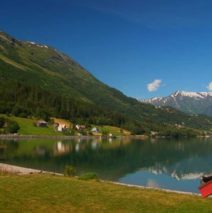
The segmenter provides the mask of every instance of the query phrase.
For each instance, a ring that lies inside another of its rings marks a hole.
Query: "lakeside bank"
[[[54,175],[41,174],[27,175],[20,175],[0,174],[0,212],[60,212],[141,212],[155,212],[160,213],[168,212],[179,213],[198,212],[205,213],[212,212],[212,199],[203,199],[198,196],[193,196],[185,194],[180,194],[158,190],[150,189],[149,190],[135,187],[127,187],[123,185],[118,185],[107,182],[93,180],[87,181],[80,180],[76,178],[72,178]]]
[[[53,172],[41,170],[29,168],[23,167],[18,166],[9,164],[0,163],[0,173],[5,173],[19,175],[33,175],[38,174],[51,175],[64,176],[64,174],[60,173]],[[142,189],[151,190],[155,190],[167,192],[172,193],[182,194],[189,195],[200,196],[200,194],[196,193],[186,192],[182,191],[172,190],[160,188],[143,186],[131,184],[129,184],[118,182],[103,180],[98,180],[103,183],[108,183],[116,185],[125,186],[125,187]],[[78,178],[77,176],[74,177]]]
[[[0,172],[5,173],[20,175],[26,175],[37,174],[41,174],[56,175],[63,176],[63,174],[59,173],[52,172],[29,168],[17,166],[16,165],[12,165],[8,164],[0,163]]]
[[[96,135],[98,136],[90,135],[38,135],[40,134],[35,135],[13,134],[0,134],[0,140],[18,140],[37,139],[43,139],[62,140],[73,140],[80,139],[85,140],[100,139],[98,140],[107,139],[135,139],[139,140],[156,139],[188,139],[193,138],[195,137],[181,137],[177,138],[168,136],[160,136],[154,137],[146,135],[127,135],[129,136],[124,135],[112,136],[113,137],[106,136]],[[212,138],[212,135],[207,135],[203,136],[199,135],[194,138],[199,138],[208,139]]]
[[[80,139],[84,140],[97,139],[120,139],[125,138],[134,139],[145,140],[149,138],[148,136],[144,135],[139,135],[119,136],[112,137],[104,136],[87,136],[83,135],[79,136],[75,136],[57,135],[28,135],[10,134],[0,134],[0,139],[5,140],[11,140],[32,139],[45,139],[62,140],[71,140]]]

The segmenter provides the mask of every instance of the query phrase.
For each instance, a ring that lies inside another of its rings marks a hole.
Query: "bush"
[[[5,129],[5,132],[8,133],[17,133],[20,128],[20,127],[17,122],[13,121],[7,121],[7,125]]]
[[[90,173],[81,174],[83,175],[79,176],[79,179],[82,180],[98,180],[99,179],[96,173],[88,172]]]
[[[1,129],[0,134],[7,133],[17,133],[20,128],[17,122],[15,121],[13,121],[9,119],[3,118],[5,117],[0,117],[0,127]]]
[[[67,165],[66,167],[65,165],[64,174],[66,176],[72,177],[76,175],[76,169],[72,166]]]
[[[0,128],[3,128],[5,124],[5,118],[4,117],[0,117]]]

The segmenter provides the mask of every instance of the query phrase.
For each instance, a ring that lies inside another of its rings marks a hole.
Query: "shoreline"
[[[107,181],[102,180],[102,182],[110,183],[112,184],[124,186],[133,188],[137,188],[149,190],[153,190],[165,192],[169,193],[173,193],[185,195],[197,196],[201,196],[201,194],[199,193],[189,192],[174,190],[162,188],[151,187],[138,185],[123,183],[119,182]]]
[[[73,140],[80,139],[84,140],[97,139],[135,139],[141,140],[154,139],[178,139],[178,138],[169,137],[163,136],[157,137],[153,137],[146,135],[120,135],[111,137],[107,136],[103,136],[85,135],[73,135],[75,136],[69,135],[28,135],[10,134],[0,134],[0,140],[19,140],[24,139],[22,140],[31,139],[44,139],[63,140]],[[205,136],[197,136],[196,138],[208,139],[212,138],[212,135],[209,135]],[[181,137],[180,139],[189,139],[194,137]]]
[[[63,174],[59,173],[52,172],[29,168],[13,165],[10,164],[0,163],[0,172],[3,172],[12,174],[23,175],[40,174],[48,174],[52,175],[63,176]]]
[[[48,171],[46,171],[35,169],[18,166],[13,165],[9,164],[0,163],[0,172],[10,173],[12,174],[21,175],[25,175],[42,174],[46,174],[60,176],[65,176],[61,173],[57,173]],[[162,191],[163,192],[181,194],[195,196],[201,196],[201,194],[189,192],[180,191],[176,190],[165,189],[161,188],[151,187],[137,185],[124,183],[111,181],[105,180],[100,180],[100,182],[123,186],[134,188],[136,188],[150,190]]]
[[[149,138],[148,136],[142,135],[133,135],[125,136],[123,135],[111,137],[105,136],[94,136],[90,135],[88,136],[86,135],[76,136],[56,135],[23,135],[13,134],[9,134],[3,135],[5,134],[0,134],[0,139],[10,140],[12,139],[16,140],[23,139],[55,139],[64,140],[81,139],[111,139],[117,139],[126,138],[137,139],[144,140]]]

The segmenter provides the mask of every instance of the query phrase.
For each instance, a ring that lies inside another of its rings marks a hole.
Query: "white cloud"
[[[210,82],[207,87],[208,90],[212,92],[212,82]]]
[[[162,81],[157,79],[152,82],[148,84],[147,83],[147,88],[149,92],[153,92],[158,90],[160,88]],[[212,86],[211,84],[211,88],[212,90]]]

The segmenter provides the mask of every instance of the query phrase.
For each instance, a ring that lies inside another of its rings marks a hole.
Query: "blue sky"
[[[11,1],[1,1],[0,12],[0,30],[4,31],[22,40],[33,41],[53,46],[71,56],[99,79],[113,87],[119,89],[127,95],[139,98],[146,98],[156,96],[165,96],[177,90],[198,91],[207,91],[209,84],[212,80],[212,1],[206,0],[186,0],[182,1],[168,0],[76,0],[15,0]]]

